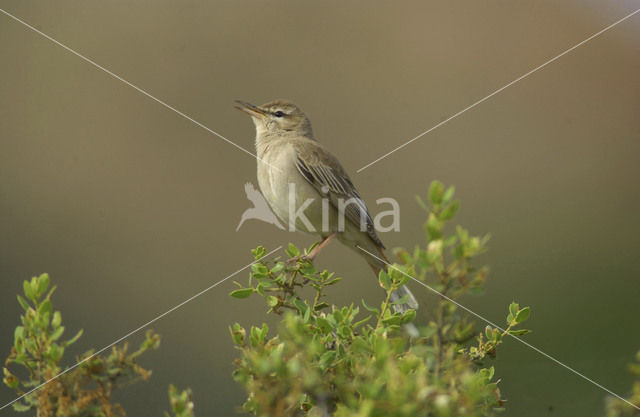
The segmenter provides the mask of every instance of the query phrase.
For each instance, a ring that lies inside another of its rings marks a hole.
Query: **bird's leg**
[[[315,246],[308,255],[303,255],[292,258],[288,261],[293,264],[299,260],[309,260],[311,263],[318,254],[333,238],[337,236],[337,232],[336,232],[326,237]]]
[[[318,254],[333,238],[337,236],[337,232],[335,232],[325,238],[317,245],[316,245],[308,255],[306,255],[306,259],[313,261],[314,259]]]

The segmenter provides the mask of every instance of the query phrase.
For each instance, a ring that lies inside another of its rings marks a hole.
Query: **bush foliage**
[[[486,359],[493,356],[506,335],[520,336],[528,331],[515,328],[529,316],[529,309],[511,303],[504,329],[488,326],[481,332],[475,331],[473,323],[454,301],[465,294],[481,292],[487,275],[487,267],[474,267],[474,258],[485,250],[488,237],[473,236],[459,225],[451,235],[444,228],[455,216],[460,202],[453,200],[454,189],[435,181],[429,189],[428,203],[418,200],[428,213],[425,224],[426,244],[410,250],[400,249],[395,251],[400,261],[379,274],[379,284],[386,294],[382,302],[343,306],[330,305],[326,300],[325,289],[341,281],[331,273],[317,270],[305,257],[295,246],[290,245],[287,251],[288,259],[265,260],[265,248],[259,247],[253,251],[255,259],[248,285],[231,292],[232,297],[243,298],[256,294],[264,299],[269,311],[281,316],[277,335],[270,334],[266,324],[245,329],[237,323],[230,328],[233,341],[241,353],[234,375],[235,380],[244,386],[248,394],[244,409],[258,416],[459,416],[486,416],[500,410],[504,404],[492,367],[485,364]],[[417,311],[395,312],[390,293],[413,278],[444,296],[421,310],[429,321],[418,324],[418,335],[412,335],[406,328],[415,323]],[[312,289],[310,297],[304,296],[308,287]]]
[[[149,350],[157,349],[160,343],[160,337],[151,331],[147,331],[145,339],[135,351],[131,352],[127,343],[113,347],[108,354],[99,355],[90,350],[76,358],[76,366],[63,370],[60,365],[66,348],[80,338],[82,330],[69,339],[63,341],[64,329],[61,312],[53,310],[52,295],[57,287],[50,287],[50,278],[46,273],[23,283],[24,297],[17,295],[18,301],[24,312],[14,333],[14,344],[3,368],[3,383],[23,398],[11,404],[15,411],[35,411],[38,417],[69,417],[74,416],[109,417],[124,416],[125,412],[120,404],[112,401],[113,392],[140,380],[147,380],[152,373],[135,362],[137,358]],[[190,401],[190,391],[179,391],[171,385],[169,393],[172,409],[177,417],[192,417],[193,405]]]
[[[487,275],[487,266],[476,267],[473,259],[486,250],[487,236],[474,236],[458,225],[452,234],[445,226],[454,218],[460,202],[453,200],[454,190],[434,181],[430,187],[426,203],[418,197],[418,202],[428,212],[424,228],[427,242],[411,250],[395,249],[399,261],[380,273],[378,281],[384,292],[383,301],[337,306],[327,301],[326,287],[340,284],[340,278],[326,271],[320,271],[305,257],[314,247],[302,251],[290,244],[286,258],[265,259],[266,251],[262,246],[252,251],[255,259],[247,286],[241,286],[230,294],[236,298],[246,298],[255,294],[262,298],[270,312],[279,316],[278,332],[271,335],[266,324],[246,329],[236,323],[230,328],[232,340],[240,353],[233,376],[245,389],[248,396],[243,408],[256,416],[362,417],[393,416],[490,416],[503,409],[504,403],[490,362],[506,336],[520,337],[530,331],[517,327],[529,317],[530,309],[511,302],[504,327],[487,326],[480,332],[456,300],[467,294],[481,294]],[[24,296],[16,297],[24,312],[14,333],[14,344],[3,368],[3,382],[21,398],[11,404],[15,411],[34,412],[39,417],[97,416],[104,417],[125,416],[125,410],[111,398],[114,392],[140,380],[147,380],[152,372],[136,363],[141,354],[159,347],[160,337],[149,330],[140,346],[131,353],[127,343],[113,347],[105,354],[91,350],[77,357],[75,366],[63,369],[61,364],[66,348],[81,338],[82,330],[65,340],[61,312],[54,310],[49,275],[43,274],[23,283]],[[440,298],[421,307],[419,319],[415,310],[396,312],[390,294],[413,279]],[[640,417],[640,355],[638,351],[637,361],[628,367],[636,379],[629,400],[608,397],[606,407],[606,417]],[[176,417],[195,417],[191,389],[179,390],[171,385],[168,390],[171,410]]]

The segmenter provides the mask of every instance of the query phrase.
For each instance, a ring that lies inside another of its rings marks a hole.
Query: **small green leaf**
[[[281,272],[284,268],[285,266],[284,262],[277,262],[275,266],[271,269],[271,273],[275,275],[276,275]]]
[[[14,344],[16,344],[21,343],[24,337],[24,327],[22,326],[17,326],[14,332]]]
[[[64,326],[60,326],[62,327],[59,327],[53,332],[51,336],[50,335],[51,340],[55,341],[59,339],[62,335],[64,331]]]
[[[82,336],[83,332],[82,328],[81,330],[78,331],[75,336],[63,343],[66,346],[70,345],[74,343]]]
[[[49,348],[48,353],[49,356],[53,362],[57,363],[62,357],[64,353],[64,348],[55,343],[52,343]]]
[[[230,297],[231,296],[235,298],[246,298],[250,296],[254,291],[254,289],[252,288],[243,288],[241,289],[235,290],[230,293]]]
[[[52,305],[50,301],[51,300],[45,300],[38,308],[38,313],[43,316],[52,312]]]
[[[59,327],[61,323],[61,315],[60,311],[56,311],[53,315],[53,317],[51,321],[51,326],[55,329]]]
[[[527,320],[530,314],[530,308],[528,307],[522,308],[524,309],[519,310],[515,318],[515,321],[519,324]]]
[[[363,306],[369,311],[376,314],[377,315],[381,314],[380,313],[379,309],[374,307],[369,306],[363,298],[362,302]]]
[[[492,339],[492,330],[491,326],[487,325],[485,328],[485,335],[488,341]]]
[[[255,263],[251,265],[252,272],[255,278],[260,278],[264,277],[268,275],[268,268],[263,264],[259,263]]]
[[[40,296],[44,294],[49,286],[50,282],[50,279],[48,274],[44,273],[45,274],[41,274],[38,278],[37,291],[37,295]]]
[[[28,303],[22,296],[18,295],[17,294],[17,298],[19,302],[19,303],[25,311],[26,312],[30,308]]]
[[[443,198],[443,202],[445,203],[449,202],[452,198],[455,192],[455,188],[454,186],[450,186],[444,193]]]
[[[23,412],[28,411],[32,409],[32,406],[30,405],[26,405],[20,402],[14,402],[12,405],[14,410],[19,412]]]
[[[391,280],[388,274],[383,270],[381,270],[379,274],[379,280],[380,284],[385,290],[389,291],[391,288]]]
[[[23,290],[26,297],[30,300],[34,302],[36,301],[35,294],[29,282],[30,281],[25,280],[23,283]]]
[[[255,260],[259,260],[260,259],[266,255],[266,249],[262,246],[258,246],[257,248],[252,250],[252,255],[253,255]]]
[[[458,200],[454,201],[445,208],[440,215],[440,219],[444,221],[447,221],[452,219],[456,214],[459,208],[460,204]]]
[[[510,334],[514,336],[520,336],[531,333],[531,330],[525,329],[521,329],[519,330],[510,330],[509,333]]]
[[[273,296],[268,296],[266,299],[267,305],[272,308],[276,307],[279,303],[279,301],[277,297]]]
[[[287,255],[292,258],[297,257],[300,255],[300,251],[296,246],[291,243],[289,243],[288,248],[286,251]]]
[[[519,304],[515,302],[512,302],[509,306],[509,310],[510,314],[515,318],[518,313],[519,309]]]
[[[403,317],[398,313],[394,313],[394,314],[387,317],[382,320],[383,323],[387,325],[397,325],[403,323]]]
[[[317,304],[316,304],[314,308],[317,312],[318,311],[325,308],[329,307],[329,304],[325,302],[321,302]]]
[[[367,316],[366,318],[359,321],[353,324],[353,327],[354,329],[360,326],[365,323],[371,319],[371,316]]]
[[[442,202],[444,190],[444,186],[440,181],[435,180],[431,182],[429,189],[429,198],[432,204],[439,204]]]
[[[413,309],[409,309],[403,314],[402,319],[402,324],[407,324],[405,323],[413,322],[416,316],[416,311]]]

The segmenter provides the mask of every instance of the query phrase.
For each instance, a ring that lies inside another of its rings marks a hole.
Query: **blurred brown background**
[[[382,235],[387,247],[412,246],[422,240],[423,213],[413,199],[433,178],[456,186],[463,204],[458,220],[476,233],[492,232],[491,251],[482,259],[493,267],[485,296],[465,299],[466,305],[495,322],[502,322],[510,300],[533,306],[526,340],[616,392],[627,396],[631,380],[624,368],[640,346],[637,303],[640,298],[638,159],[640,155],[640,14],[633,17],[358,175],[355,170],[638,8],[635,1],[448,2],[440,1],[375,4],[367,2],[219,2],[187,1],[32,2],[0,0],[1,7],[250,150],[255,132],[248,117],[231,107],[234,98],[260,103],[279,97],[292,99],[309,113],[317,136],[338,156],[374,212],[377,197],[395,197],[402,206],[402,232]],[[15,298],[23,280],[47,270],[59,288],[55,300],[70,333],[83,327],[86,334],[66,358],[92,347],[102,347],[251,261],[249,250],[261,243],[270,249],[289,241],[310,245],[312,237],[286,233],[261,222],[250,221],[234,232],[243,210],[249,207],[242,185],[256,181],[254,159],[7,17],[0,14],[0,353],[7,355],[20,311]],[[150,382],[135,385],[118,396],[130,415],[158,416],[168,408],[167,384],[193,387],[197,415],[234,415],[245,395],[230,377],[235,353],[226,327],[236,320],[245,325],[273,322],[258,299],[235,301],[226,295],[234,287],[229,281],[152,325],[163,337],[162,347],[142,361],[154,370]],[[602,416],[605,392],[512,340],[495,361],[509,416]],[[332,302],[349,303],[381,296],[366,264],[337,245],[331,245],[317,263],[348,278],[331,293]],[[0,390],[2,405],[14,397],[4,385]]]

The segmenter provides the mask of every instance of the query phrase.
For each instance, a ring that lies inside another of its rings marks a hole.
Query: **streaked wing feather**
[[[344,210],[345,218],[350,222],[360,227],[361,216],[364,216],[367,233],[378,246],[385,248],[375,232],[373,221],[364,202],[358,193],[348,176],[344,171],[335,158],[320,148],[314,153],[314,157],[312,161],[305,161],[298,152],[296,162],[296,166],[299,171],[317,190],[323,196],[328,194],[329,200],[334,207],[338,209],[338,200],[341,198],[345,201],[352,198],[355,204],[347,204]],[[323,162],[330,159],[331,165]]]

